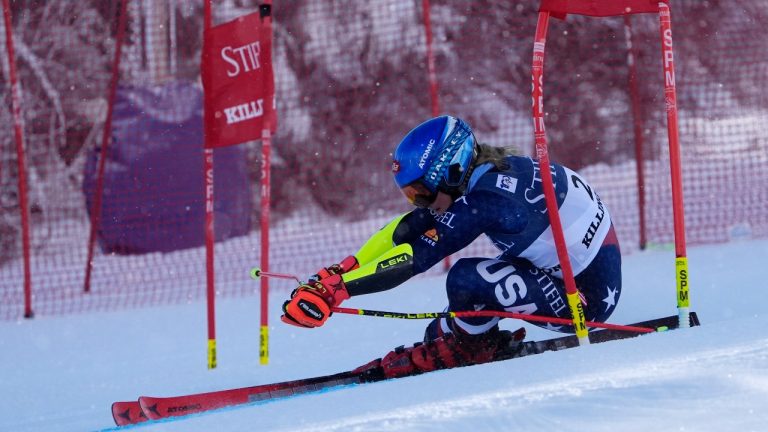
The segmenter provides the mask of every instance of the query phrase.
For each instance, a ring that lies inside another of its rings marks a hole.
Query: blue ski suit
[[[371,290],[356,290],[354,282],[348,284],[352,295],[389,289],[416,274],[424,272],[448,256],[466,247],[484,233],[500,252],[496,257],[463,258],[454,263],[445,279],[449,310],[496,310],[553,317],[570,318],[564,284],[547,212],[538,161],[529,157],[507,156],[508,168],[500,170],[490,163],[480,165],[473,172],[466,191],[441,215],[426,209],[416,209],[401,217],[394,228],[391,238],[394,245],[408,244],[412,250],[412,260],[407,275],[398,277]],[[621,258],[619,245],[608,209],[594,188],[579,174],[561,165],[552,164],[550,168],[567,246],[576,284],[581,294],[587,320],[604,322],[614,310],[621,294]],[[461,329],[471,334],[480,334],[495,326],[500,318],[466,318],[454,320]],[[532,323],[556,331],[573,332],[572,326]],[[448,330],[447,323],[443,320],[429,327],[440,333]]]

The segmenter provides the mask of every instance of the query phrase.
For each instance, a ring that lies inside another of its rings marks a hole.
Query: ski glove
[[[359,264],[357,260],[354,256],[349,256],[345,258],[339,263],[331,265],[332,266],[322,268],[314,275],[310,277],[310,281],[318,281],[327,278],[336,274],[342,274],[355,269],[359,267]]]
[[[285,323],[301,327],[312,328],[322,326],[331,314],[331,308],[337,306],[350,297],[340,274],[335,274],[317,281],[311,281],[301,285],[292,292],[290,299],[283,304],[283,313],[281,320]]]

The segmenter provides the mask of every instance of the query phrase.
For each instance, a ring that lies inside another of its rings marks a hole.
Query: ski
[[[113,418],[117,426],[123,426],[140,423],[147,421],[148,419],[144,414],[138,401],[125,401],[121,402],[116,402],[112,404],[112,412]]]
[[[336,387],[382,381],[388,379],[380,368],[365,369],[363,367],[353,370],[329,375],[240,388],[171,397],[151,397],[143,396],[132,402],[115,402],[112,407],[113,416],[118,427],[150,420],[156,420],[204,412],[228,407],[278,399],[300,394],[313,392]],[[540,341],[524,341],[514,349],[492,361],[499,361],[576,347],[580,344],[574,334]],[[619,330],[606,329],[590,332],[590,342],[597,343],[635,337],[645,333],[635,333]],[[634,326],[650,328],[658,332],[678,328],[678,315],[631,324]],[[694,311],[690,316],[690,326],[700,325],[697,315]]]
[[[136,401],[113,402],[112,409],[113,418],[118,426],[122,426],[169,417],[180,416],[236,405],[240,405],[267,399],[275,399],[301,393],[315,391],[330,387],[360,383],[360,373],[348,371],[331,375],[232,389],[180,396],[170,397],[152,397],[142,396]]]

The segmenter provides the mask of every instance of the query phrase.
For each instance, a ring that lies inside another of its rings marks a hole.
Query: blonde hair
[[[521,154],[518,148],[513,146],[499,147],[488,145],[489,144],[477,143],[478,154],[475,162],[475,166],[487,163],[491,163],[498,169],[505,169],[509,166],[506,160],[506,157],[511,156],[518,156]]]

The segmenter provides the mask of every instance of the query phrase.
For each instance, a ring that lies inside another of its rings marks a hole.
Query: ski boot
[[[456,331],[445,334],[433,340],[417,343],[408,348],[401,346],[388,353],[380,362],[374,361],[360,368],[371,367],[380,367],[384,375],[388,378],[392,378],[418,374],[431,371],[483,363],[514,356],[517,351],[523,348],[523,340],[525,336],[525,329],[521,328],[513,332],[499,329],[495,327],[488,332],[478,335],[472,335]]]

